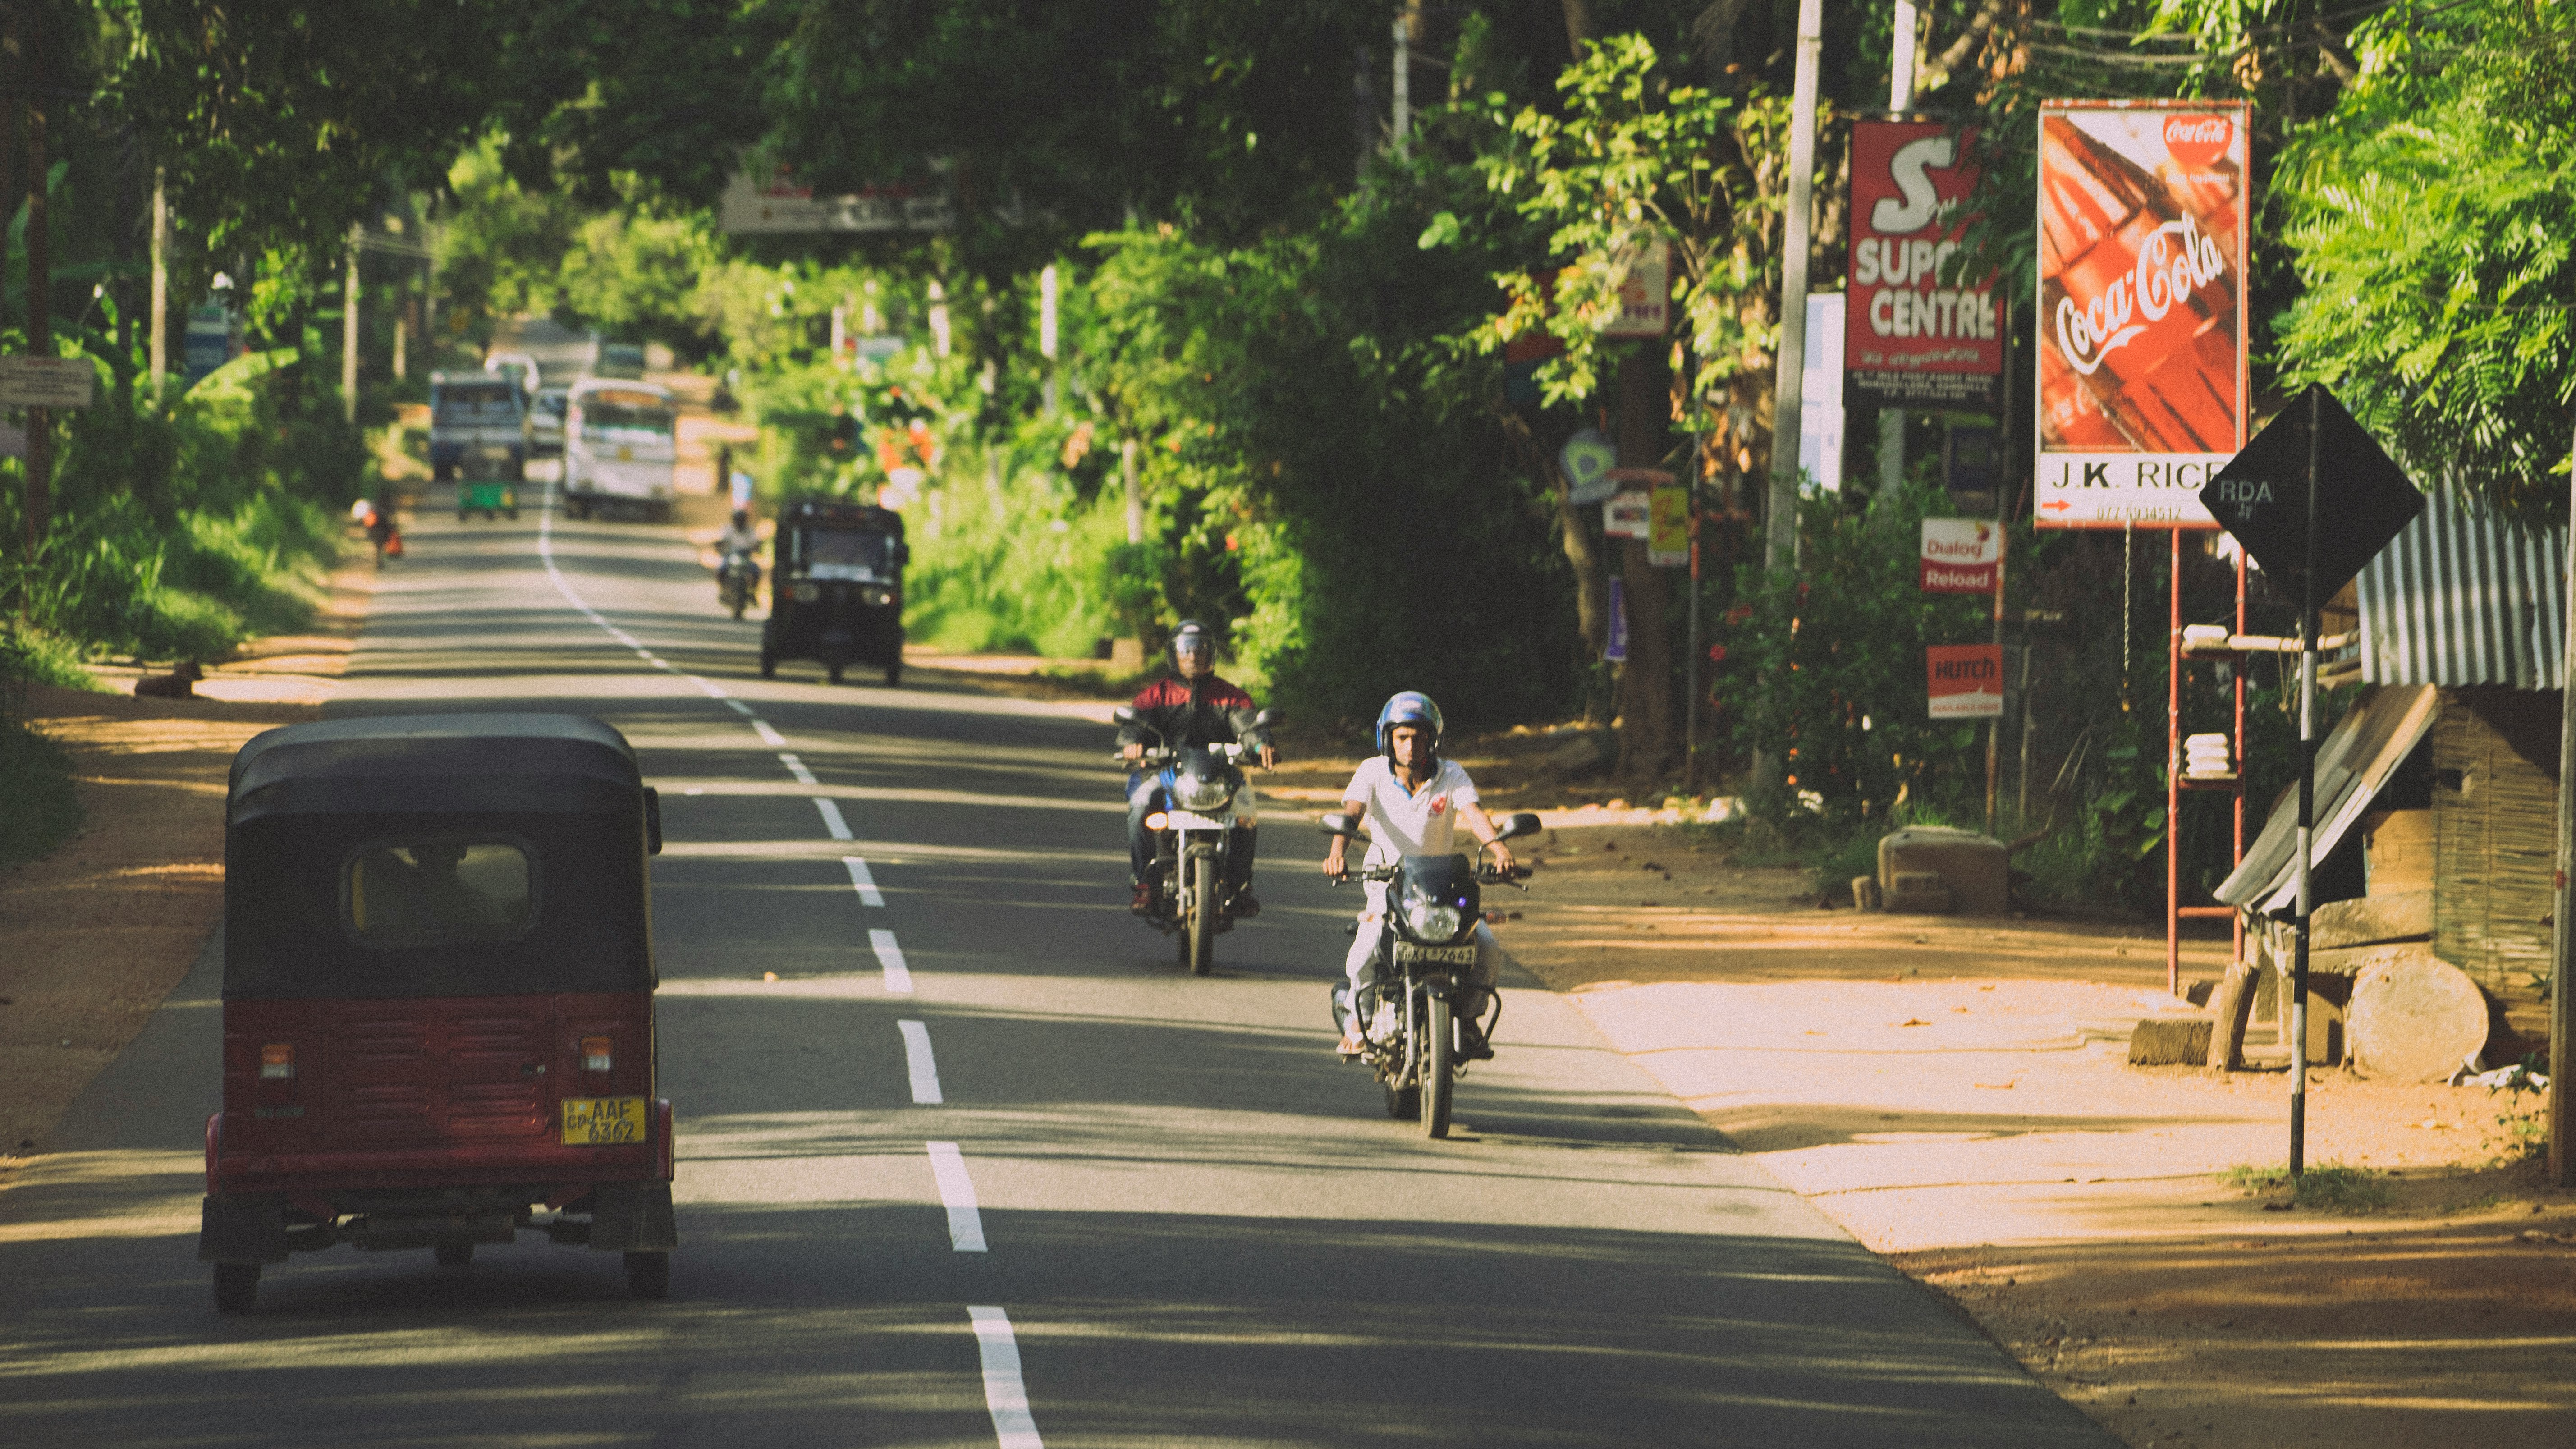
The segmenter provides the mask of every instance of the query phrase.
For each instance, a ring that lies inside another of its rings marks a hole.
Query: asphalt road
[[[1743,1158],[1530,981],[1508,990],[1497,1059],[1466,1077],[1447,1142],[1386,1118],[1376,1085],[1333,1057],[1325,1001],[1354,899],[1312,873],[1321,837],[1285,810],[1265,826],[1264,916],[1220,939],[1217,976],[1193,980],[1126,910],[1119,788],[1099,712],[928,688],[828,687],[808,665],[755,677],[756,624],[730,621],[677,533],[626,524],[544,524],[533,510],[515,525],[421,521],[355,654],[340,710],[572,709],[623,729],[662,795],[668,847],[654,865],[662,1092],[678,1103],[680,1245],[668,1302],[630,1301],[617,1257],[525,1239],[445,1271],[427,1254],[328,1250],[268,1270],[255,1315],[218,1318],[194,1250],[204,1117],[218,1105],[219,963],[210,953],[54,1136],[61,1150],[0,1197],[0,1444],[29,1445],[1393,1446],[1940,1445],[1971,1449],[2111,1443],[1980,1336]]]

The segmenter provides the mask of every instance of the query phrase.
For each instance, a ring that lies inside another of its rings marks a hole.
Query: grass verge
[[[2240,1165],[2220,1174],[2220,1180],[2233,1189],[2252,1195],[2291,1187],[2296,1207],[2357,1213],[2388,1206],[2393,1199],[2392,1187],[2378,1174],[2368,1169],[2326,1163],[2310,1166],[2294,1180],[2284,1167]]]
[[[58,744],[14,721],[0,717],[0,799],[10,803],[0,814],[0,868],[40,859],[70,839],[81,827],[83,816],[74,788],[70,757]]]

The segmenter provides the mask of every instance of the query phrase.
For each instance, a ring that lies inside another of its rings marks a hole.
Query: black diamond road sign
[[[2313,384],[2204,485],[2199,497],[2223,527],[2285,592],[2295,599],[2312,555],[2316,572],[2314,599],[2321,605],[2347,583],[2423,510],[2424,495],[2324,387]],[[2310,418],[2314,412],[2320,429],[2315,455],[2318,537],[2307,538]]]

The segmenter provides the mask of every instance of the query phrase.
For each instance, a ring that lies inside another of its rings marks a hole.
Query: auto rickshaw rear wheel
[[[223,1313],[247,1313],[254,1308],[261,1271],[260,1264],[217,1263],[214,1269],[214,1298],[217,1311]]]
[[[434,1247],[435,1260],[442,1268],[463,1268],[471,1265],[474,1253],[475,1243],[467,1242],[439,1242]]]
[[[837,685],[843,682],[845,666],[837,663],[827,666],[828,679],[831,684]]]
[[[759,676],[765,679],[774,677],[777,662],[776,655],[768,651],[763,651],[759,659]]]
[[[624,1263],[631,1296],[641,1299],[660,1300],[667,1296],[669,1281],[669,1254],[660,1252],[631,1252],[624,1253]]]
[[[890,663],[884,666],[884,684],[890,688],[899,686],[902,672],[902,665],[899,661]]]

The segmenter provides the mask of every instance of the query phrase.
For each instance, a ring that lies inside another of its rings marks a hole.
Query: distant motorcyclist
[[[759,534],[752,524],[747,510],[738,508],[732,512],[729,525],[718,541],[717,549],[721,556],[728,558],[738,555],[748,558],[755,557],[761,545]]]
[[[762,543],[745,510],[737,508],[731,515],[731,522],[718,541],[720,560],[717,572],[719,603],[739,619],[755,598],[761,571],[755,557]]]
[[[1454,854],[1454,832],[1460,823],[1491,852],[1493,866],[1508,873],[1514,866],[1513,856],[1480,803],[1476,788],[1464,767],[1440,755],[1443,720],[1435,703],[1425,694],[1409,690],[1390,697],[1376,720],[1376,738],[1381,754],[1361,763],[1343,794],[1342,811],[1366,825],[1371,839],[1365,865],[1390,866],[1405,856]],[[1355,938],[1346,958],[1349,1000],[1354,1003],[1385,926],[1387,885],[1371,881]],[[1468,975],[1472,985],[1491,990],[1502,950],[1489,927],[1479,923],[1475,930],[1476,960]],[[1323,874],[1340,880],[1347,872],[1344,836],[1335,835],[1322,864]],[[1339,1051],[1347,1057],[1361,1054],[1363,1022],[1350,1012]],[[1484,1042],[1471,1038],[1465,1045],[1468,1059],[1491,1055]]]
[[[1174,750],[1234,742],[1256,751],[1264,769],[1274,766],[1277,756],[1248,693],[1213,674],[1214,640],[1197,621],[1183,621],[1171,639],[1167,656],[1172,673],[1139,691],[1132,702],[1138,721],[1121,728],[1117,739],[1127,760],[1139,760],[1151,742]],[[1153,840],[1144,823],[1148,815],[1167,806],[1158,771],[1131,771],[1127,828],[1131,851],[1132,912],[1149,915],[1154,908]],[[1249,886],[1258,829],[1239,825],[1229,841],[1225,910],[1236,919],[1249,919],[1261,909]]]

